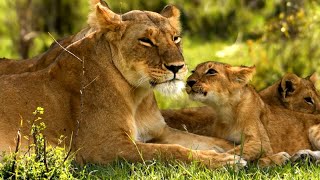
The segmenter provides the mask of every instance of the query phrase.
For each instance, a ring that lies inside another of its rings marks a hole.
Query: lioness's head
[[[238,67],[234,67],[228,64],[210,61],[199,64],[193,72],[193,74],[188,77],[187,81],[186,90],[189,95],[191,99],[206,103],[215,104],[217,105],[222,104],[229,102],[231,98],[235,98],[239,96],[239,90],[243,87],[247,85],[253,75],[255,71],[255,67],[248,67],[242,66]]]
[[[146,11],[134,10],[121,15],[112,12],[103,1],[97,3],[97,0],[92,0],[93,11],[89,17],[88,22],[90,26],[107,39],[110,47],[112,51],[113,61],[115,65],[130,84],[135,87],[151,88],[155,88],[167,94],[180,92],[184,87],[183,78],[186,74],[187,70],[182,53],[181,44],[181,31],[179,18],[180,12],[175,6],[166,6],[161,13]]]
[[[317,78],[316,73],[313,74],[305,78],[301,78],[296,75],[292,73],[286,73],[280,81],[278,87],[278,92],[280,96],[282,102],[284,106],[289,109],[303,112],[308,113],[320,113],[320,97],[319,93],[316,88],[316,84]]]

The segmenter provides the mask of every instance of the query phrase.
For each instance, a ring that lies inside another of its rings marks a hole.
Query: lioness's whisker
[[[145,76],[141,78],[138,80],[138,82],[136,86],[131,88],[130,92],[132,92],[136,90],[139,86],[148,80],[148,77]]]

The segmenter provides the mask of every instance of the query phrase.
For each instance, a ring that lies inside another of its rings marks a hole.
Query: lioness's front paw
[[[313,151],[308,149],[306,150],[300,150],[291,157],[291,160],[294,162],[301,160],[304,161],[310,161],[312,162],[320,160],[320,151]]]
[[[290,155],[286,152],[280,152],[276,154],[275,154],[265,157],[259,159],[258,162],[259,166],[262,167],[266,167],[276,165],[282,165],[286,163],[290,160]]]
[[[274,157],[273,161],[274,160],[275,160],[277,165],[282,165],[286,163],[290,160],[291,156],[286,152],[280,152],[278,153],[273,155]]]
[[[215,151],[209,150],[211,151],[202,151],[202,154],[208,157],[209,157],[209,161],[207,165],[211,168],[217,168],[226,165],[232,166],[237,169],[245,167],[247,165],[247,161],[240,157],[240,156],[227,153],[216,153]]]

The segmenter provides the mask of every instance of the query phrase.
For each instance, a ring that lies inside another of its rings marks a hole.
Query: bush
[[[257,87],[259,89],[271,84],[282,76],[285,72],[293,72],[303,77],[310,75],[314,72],[320,72],[320,46],[318,42],[320,38],[320,3],[312,0],[310,3],[306,3],[304,7],[297,4],[286,4],[290,7],[284,8],[283,12],[279,13],[278,17],[269,21],[266,25],[266,30],[262,38],[254,43],[249,43],[249,50],[251,47],[251,57],[253,61],[257,66],[257,74],[254,83]]]

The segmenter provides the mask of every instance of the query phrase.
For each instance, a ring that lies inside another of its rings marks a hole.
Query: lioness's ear
[[[103,0],[91,0],[89,1],[91,10],[93,10],[98,3],[100,3],[106,7],[110,9],[109,5]]]
[[[286,98],[287,96],[292,94],[295,90],[297,86],[300,82],[300,78],[295,74],[291,73],[288,73],[283,76],[283,77],[280,84],[281,90],[281,92],[280,92],[283,98]]]
[[[232,77],[233,80],[242,84],[247,84],[252,78],[255,72],[256,68],[255,66],[248,67],[244,66],[239,66],[241,67],[231,67]]]
[[[106,3],[106,2],[98,0],[92,0],[91,3],[92,11],[89,16],[88,19],[88,24],[91,25],[89,26],[100,30],[103,29],[114,30],[118,28],[121,24],[121,16],[111,11]],[[96,3],[95,5],[93,4]]]
[[[316,87],[316,85],[318,79],[317,74],[315,71],[313,74],[307,77]]]
[[[110,9],[109,5],[107,4],[108,3],[103,0],[100,0],[100,2],[101,4],[109,9]]]
[[[178,10],[175,6],[171,5],[167,5],[161,12],[160,14],[165,17],[169,19],[170,23],[180,31],[181,27],[180,22],[180,13],[179,8]]]

